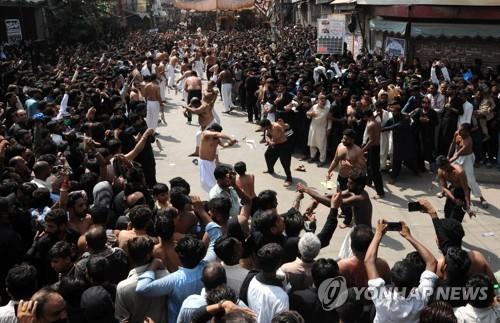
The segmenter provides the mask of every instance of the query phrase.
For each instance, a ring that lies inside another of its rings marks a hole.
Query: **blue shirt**
[[[138,281],[136,291],[140,295],[153,297],[168,296],[168,323],[176,323],[183,301],[189,296],[193,294],[200,294],[203,284],[201,280],[203,270],[208,263],[217,259],[214,250],[215,241],[221,236],[220,226],[214,222],[210,222],[206,227],[206,231],[210,239],[208,250],[203,260],[195,267],[191,269],[181,267],[175,272],[159,279],[155,280],[155,272],[150,270],[147,271],[138,277]]]

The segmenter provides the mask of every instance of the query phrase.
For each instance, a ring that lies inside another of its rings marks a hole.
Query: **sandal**
[[[306,172],[305,166],[303,165],[299,165],[295,170],[295,171]]]

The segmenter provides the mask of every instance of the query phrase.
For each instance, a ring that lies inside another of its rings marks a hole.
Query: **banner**
[[[268,16],[269,14],[272,3],[272,0],[255,0],[255,8],[260,11],[263,15]]]
[[[386,56],[391,58],[394,57],[405,57],[406,53],[406,41],[404,38],[386,37],[385,42],[385,47],[384,51]]]
[[[19,19],[6,19],[5,21],[6,29],[7,39],[9,43],[16,43],[22,40],[22,34],[21,27]]]
[[[173,3],[175,7],[182,9],[189,10],[204,11],[227,10],[237,10],[241,9],[250,8],[254,6],[254,0],[174,0]]]
[[[331,18],[322,18],[318,19],[317,53],[322,54],[343,54],[344,41],[345,35],[345,20],[338,20]]]

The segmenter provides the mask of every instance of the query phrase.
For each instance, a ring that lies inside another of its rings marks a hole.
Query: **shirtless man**
[[[175,252],[175,246],[178,241],[186,235],[175,231],[175,222],[178,220],[179,216],[177,209],[169,207],[160,214],[155,225],[159,239],[158,244],[154,245],[153,253],[154,257],[161,259],[166,266],[168,271],[172,273],[172,272],[176,271],[181,264],[177,252]]]
[[[158,55],[158,60],[157,58],[158,63],[156,71],[157,72],[157,76],[159,80],[159,84],[161,100],[160,108],[161,114],[161,121],[166,124],[164,116],[164,107],[166,104],[166,91],[167,81],[166,77],[165,60],[165,54],[162,53]]]
[[[169,88],[173,88],[175,83],[175,70],[179,62],[179,60],[177,56],[176,55],[176,50],[174,49],[171,54],[169,59],[169,63],[167,67],[166,73],[167,81],[167,85]],[[176,90],[177,92],[177,87]]]
[[[364,112],[364,118],[367,123],[363,139],[363,146],[362,150],[363,154],[367,154],[367,164],[368,182],[373,181],[377,194],[375,198],[380,198],[384,197],[384,192],[382,178],[380,172],[380,141],[381,125],[376,121],[372,110],[369,109]]]
[[[268,119],[262,119],[259,123],[263,131],[266,131],[266,143],[268,147],[265,153],[265,157],[267,168],[267,170],[263,173],[274,174],[274,165],[279,158],[286,175],[285,181],[283,185],[285,187],[289,187],[293,181],[290,168],[291,164],[291,157],[293,149],[285,133],[286,130],[290,128],[290,125],[284,123],[281,119],[276,122],[271,123]]]
[[[437,212],[428,200],[422,199],[418,201],[421,206],[421,212],[427,214],[431,217],[437,236],[438,247],[443,255],[438,260],[436,273],[440,279],[446,279],[445,256],[448,247],[462,247],[462,241],[464,234],[463,228],[461,224],[458,224],[454,221],[450,221],[443,219],[439,219]],[[485,256],[480,251],[474,250],[470,250],[468,253],[471,264],[467,276],[470,277],[475,274],[487,274],[494,284],[497,281],[489,263]]]
[[[152,74],[149,78],[149,81],[144,88],[144,96],[146,100],[147,104],[147,108],[146,123],[148,127],[156,130],[158,124],[160,108],[160,104],[162,100],[159,86],[156,80],[156,74]]]
[[[448,218],[453,218],[460,222],[462,222],[465,212],[467,212],[471,218],[476,215],[470,210],[470,191],[466,175],[462,167],[455,164],[451,164],[449,160],[444,156],[441,155],[436,158],[436,165],[438,168],[438,176],[441,189],[446,197],[446,201],[444,209],[445,217]]]
[[[189,157],[193,157],[198,156],[199,150],[200,140],[202,131],[211,125],[215,123],[212,111],[213,107],[211,103],[211,97],[205,96],[203,101],[196,97],[191,100],[189,105],[184,108],[192,114],[198,115],[199,124],[201,129],[196,133],[196,145],[195,152],[189,155]]]
[[[195,97],[200,98],[202,97],[202,82],[195,71],[190,71],[190,76],[189,76],[185,79],[184,86],[184,90],[186,91],[187,95],[187,102],[191,102],[191,99]],[[188,124],[191,124],[192,118],[192,114],[188,111],[186,116],[188,120]]]
[[[207,80],[210,80],[212,76],[213,72],[210,70],[212,66],[216,64],[217,59],[215,55],[215,49],[209,49],[208,52],[208,54],[205,59],[205,64],[206,70]]]
[[[342,139],[340,144],[338,145],[335,156],[327,172],[327,180],[331,179],[334,168],[335,170],[339,165],[339,171],[337,179],[337,191],[343,191],[347,189],[348,176],[349,177],[353,171],[366,172],[366,163],[362,149],[354,143],[356,135],[355,131],[351,129],[344,130]],[[339,225],[342,229],[351,224],[352,219],[352,214],[349,208],[342,208],[342,212],[345,216],[343,225]]]
[[[251,174],[247,174],[246,164],[242,161],[235,163],[234,168],[235,171],[238,175],[235,182],[237,187],[247,195],[251,202],[244,204],[242,210],[242,214],[248,219],[252,214],[252,209],[254,202],[256,198],[255,189],[255,176]]]
[[[221,70],[218,77],[221,81],[221,86],[222,98],[224,106],[224,110],[223,113],[229,114],[234,108],[231,95],[232,95],[232,85],[234,80],[232,73],[231,73],[227,64],[221,64]]]
[[[474,196],[479,197],[481,204],[486,209],[488,205],[484,198],[474,175],[474,169],[475,157],[473,151],[473,142],[470,133],[471,124],[465,123],[460,125],[454,136],[454,140],[453,140],[449,150],[448,156],[450,163],[460,165],[463,169],[467,178],[468,185]]]
[[[218,89],[216,86],[216,82],[212,81],[207,82],[207,87],[203,93],[203,100],[209,103],[211,106],[212,111],[214,119],[216,123],[221,124],[220,116],[217,113],[214,107],[215,101],[217,100],[218,94]]]
[[[214,174],[214,172],[216,165],[215,161],[217,156],[217,146],[220,145],[224,147],[229,147],[235,144],[237,141],[229,136],[221,133],[223,128],[218,124],[214,123],[202,132],[199,153],[199,160],[198,165],[199,169],[201,186],[209,194],[210,189],[217,184]],[[228,140],[229,141],[223,144],[222,139]]]

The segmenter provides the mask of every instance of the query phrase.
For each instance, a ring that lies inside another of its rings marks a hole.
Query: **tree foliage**
[[[72,43],[77,42],[86,42],[96,38],[100,34],[108,32],[118,28],[119,23],[119,19],[111,14],[112,8],[118,1],[106,0],[49,0],[49,7],[47,19],[52,37],[59,41]]]

